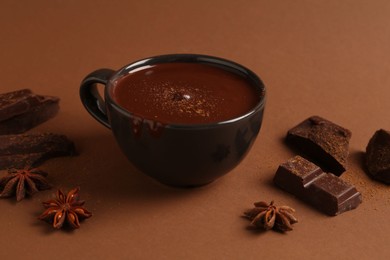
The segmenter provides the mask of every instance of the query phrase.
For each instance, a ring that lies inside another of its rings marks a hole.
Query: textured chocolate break
[[[22,168],[30,166],[36,167],[45,161],[51,158],[61,156],[70,156],[76,154],[75,147],[73,143],[66,136],[49,133],[45,133],[41,134],[29,134],[7,135],[0,135],[0,169],[15,168]]]
[[[312,205],[321,211],[329,215],[334,216],[355,208],[362,202],[362,197],[355,187],[335,175],[323,172],[318,166],[300,156],[295,156],[284,163],[280,165],[274,177],[274,183],[284,190],[294,195],[300,199]]]
[[[33,93],[28,88],[16,91],[0,94],[0,135],[22,133],[48,120],[56,115],[59,110],[59,98],[50,96],[37,95]]]
[[[374,179],[378,180],[387,184],[390,184],[390,132],[382,129],[376,131],[370,140],[367,146],[366,151],[365,158],[365,162],[367,169],[368,174]]]
[[[288,131],[286,139],[286,142],[301,152],[306,157],[318,164],[324,171],[333,173],[339,177],[346,169],[347,159],[349,152],[349,141],[351,137],[351,131],[333,123],[332,122],[317,116],[312,116]]]

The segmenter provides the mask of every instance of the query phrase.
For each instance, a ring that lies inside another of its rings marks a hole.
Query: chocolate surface
[[[23,168],[27,166],[37,166],[47,160],[54,157],[74,155],[76,153],[74,145],[66,136],[49,133],[45,133],[41,134],[30,134],[8,135],[0,135],[0,169],[15,168]]]
[[[351,137],[351,131],[318,116],[312,116],[288,131],[286,141],[294,147],[319,165],[326,171],[339,176],[346,170],[347,164],[347,159],[349,152],[349,141]]]
[[[314,206],[319,210],[329,215],[337,215],[349,210],[356,208],[362,201],[362,197],[355,187],[335,175],[323,172],[319,167],[300,156],[295,156],[279,166],[274,178],[274,182],[277,186]]]
[[[390,132],[382,129],[380,129],[372,136],[366,148],[365,160],[365,164],[367,169],[368,174],[373,178],[390,185]]]
[[[245,114],[255,107],[262,93],[257,93],[256,89],[241,75],[213,66],[202,64],[175,62],[142,67],[137,69],[114,82],[113,96],[117,103],[132,113],[142,118],[157,121],[161,123],[190,124],[210,123],[228,120]]]
[[[0,94],[0,135],[15,134],[22,133],[48,120],[56,115],[59,110],[59,98],[50,96],[37,95],[33,93],[28,89],[24,89],[11,92]]]

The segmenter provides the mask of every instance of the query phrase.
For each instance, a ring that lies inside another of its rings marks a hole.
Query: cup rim
[[[260,90],[261,94],[259,101],[251,110],[244,114],[234,118],[226,120],[209,123],[188,124],[180,123],[163,123],[165,128],[179,128],[184,129],[205,128],[209,128],[234,123],[250,116],[256,113],[264,108],[266,97],[266,89],[262,80],[254,72],[240,64],[230,60],[214,56],[199,54],[167,54],[163,55],[153,56],[138,60],[124,66],[113,74],[110,78],[105,88],[105,96],[113,107],[129,117],[141,117],[127,110],[117,103],[111,95],[112,91],[113,81],[133,70],[146,65],[153,65],[162,63],[181,62],[211,64],[221,67],[229,68],[244,75]],[[150,120],[152,119],[145,118],[145,120]]]

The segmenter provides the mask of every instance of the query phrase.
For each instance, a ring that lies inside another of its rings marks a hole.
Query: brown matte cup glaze
[[[174,54],[149,58],[132,63],[115,72],[108,69],[97,70],[86,77],[80,86],[80,97],[87,110],[100,122],[111,129],[120,147],[131,163],[146,174],[163,183],[174,186],[197,186],[209,183],[233,169],[246,155],[258,134],[262,122],[265,99],[265,87],[259,78],[251,71],[236,63],[211,56],[188,54]],[[96,83],[105,84],[105,101],[98,95]]]

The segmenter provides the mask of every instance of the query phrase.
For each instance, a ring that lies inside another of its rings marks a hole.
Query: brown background
[[[79,157],[54,159],[41,166],[47,171],[54,186],[67,190],[79,184],[82,197],[95,216],[82,223],[81,229],[71,232],[58,231],[35,219],[42,210],[41,201],[51,197],[55,189],[40,193],[19,203],[13,200],[0,200],[0,258],[5,259],[24,256],[34,259],[71,259],[76,258],[115,259],[266,259],[286,258],[293,259],[384,259],[390,256],[390,204],[389,187],[370,180],[361,168],[361,157],[370,138],[378,128],[390,129],[390,2],[386,0],[256,1],[171,0],[163,1],[114,1],[46,0],[24,1],[0,0],[0,92],[29,87],[37,93],[61,97],[61,110],[57,117],[31,131],[63,133],[74,141],[80,153]],[[89,116],[79,101],[78,90],[81,79],[94,69],[105,67],[117,69],[128,63],[145,57],[169,53],[200,53],[223,57],[240,63],[256,72],[265,82],[268,92],[266,113],[260,135],[245,160],[229,174],[208,186],[189,190],[169,188],[155,182],[134,169],[121,153],[109,131]],[[355,185],[362,192],[364,201],[359,208],[336,217],[327,217],[273,186],[271,180],[278,165],[294,155],[282,142],[286,130],[315,113],[350,129],[354,133],[350,145],[349,169],[342,177]],[[248,221],[240,217],[243,211],[251,206],[254,201],[274,199],[276,204],[286,204],[295,208],[300,222],[287,234],[272,232],[257,234],[247,230]]]

